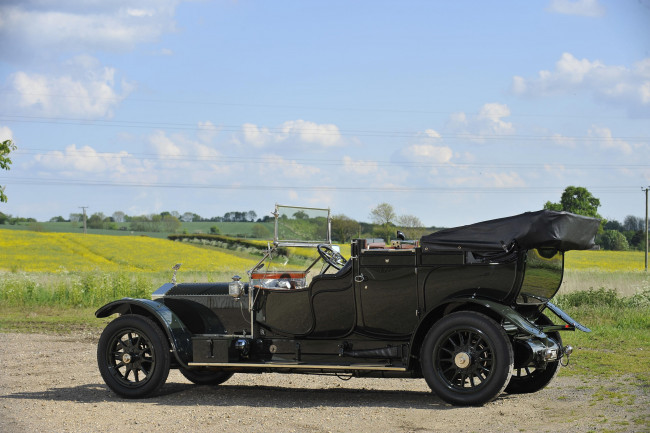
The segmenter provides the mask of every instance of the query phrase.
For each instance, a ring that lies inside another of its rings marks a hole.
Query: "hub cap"
[[[464,352],[459,352],[455,357],[454,362],[455,360],[455,365],[459,368],[465,368],[469,366],[470,364],[470,356],[468,353]]]

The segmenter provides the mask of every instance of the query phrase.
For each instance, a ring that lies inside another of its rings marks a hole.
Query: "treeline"
[[[645,250],[645,218],[628,215],[621,224],[618,220],[609,220],[603,226],[603,232],[597,236],[596,242],[604,249],[621,251],[630,250]]]
[[[142,232],[165,232],[174,233],[180,230],[182,222],[268,222],[272,217],[258,218],[254,210],[248,211],[235,211],[227,212],[222,216],[206,218],[192,212],[186,212],[182,214],[176,211],[166,211],[156,214],[132,216],[120,211],[114,212],[111,216],[107,216],[101,212],[94,213],[86,217],[86,227],[93,229],[128,230]],[[60,222],[83,223],[84,213],[71,213],[68,219],[58,216],[51,218],[48,222]],[[213,234],[219,233],[218,227],[214,226],[210,229]]]
[[[4,224],[8,224],[13,225],[21,223],[37,223],[36,219],[32,218],[13,217],[10,215],[0,212],[0,225]]]

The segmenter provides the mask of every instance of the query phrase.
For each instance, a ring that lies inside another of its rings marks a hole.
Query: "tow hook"
[[[568,345],[563,348],[563,355],[560,359],[560,364],[564,367],[568,366],[570,362],[570,358],[569,358],[573,351],[573,347],[570,345]],[[566,363],[563,363],[562,360],[565,356],[566,358]]]

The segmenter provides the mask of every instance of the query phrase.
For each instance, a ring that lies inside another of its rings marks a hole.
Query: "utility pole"
[[[641,188],[645,193],[645,271],[648,272],[648,190],[650,189],[650,185],[645,188]]]
[[[87,234],[86,216],[86,209],[89,207],[87,206],[81,206],[83,207],[79,207],[83,210],[83,222],[84,234]]]

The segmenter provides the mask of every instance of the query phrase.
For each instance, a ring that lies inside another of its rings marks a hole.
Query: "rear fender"
[[[520,333],[546,341],[548,341],[548,335],[532,324],[517,312],[511,308],[495,301],[470,297],[458,297],[450,299],[431,310],[427,314],[420,323],[416,331],[411,338],[411,358],[416,359],[419,357],[419,351],[421,346],[428,331],[434,326],[437,321],[441,319],[446,315],[457,311],[470,310],[482,313],[497,321],[500,319],[506,320]]]
[[[162,303],[146,299],[123,298],[105,305],[95,312],[95,316],[99,318],[107,317],[113,314],[136,314],[146,316],[156,320],[166,334],[171,345],[171,349],[179,363],[183,366],[187,366],[187,363],[191,361],[192,346],[191,345],[191,333],[175,313]]]
[[[464,302],[472,304],[477,304],[496,314],[503,319],[505,319],[514,325],[521,332],[546,341],[548,337],[545,333],[531,323],[519,313],[510,307],[494,301],[483,299],[473,298],[457,298],[453,301],[460,302]]]

